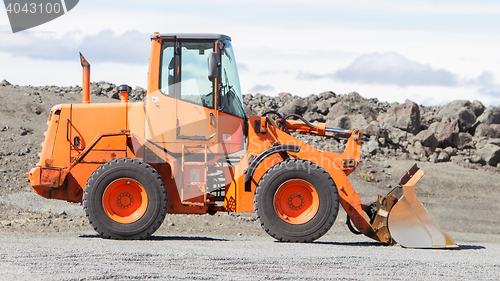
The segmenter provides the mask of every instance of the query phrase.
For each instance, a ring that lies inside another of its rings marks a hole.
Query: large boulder
[[[373,121],[368,124],[368,126],[364,129],[363,134],[365,134],[371,136],[377,136],[379,137],[387,140],[389,138],[389,134],[387,129],[382,127],[380,123],[377,121]]]
[[[331,98],[335,98],[336,96],[337,95],[333,92],[331,91],[328,91],[324,92],[318,95],[318,98],[321,100],[327,100]]]
[[[333,120],[343,115],[352,115],[361,114],[366,121],[368,123],[376,119],[378,113],[373,107],[369,100],[362,97],[356,92],[352,92],[336,103],[330,108],[327,116],[327,120]]]
[[[338,117],[333,120],[328,120],[327,119],[326,124],[328,127],[337,128],[348,130],[351,129],[351,121],[350,117],[346,115],[343,115]]]
[[[457,147],[458,136],[460,131],[459,128],[458,119],[452,119],[449,117],[444,117],[440,123],[437,129],[437,138],[439,147],[445,148],[449,146],[453,147]]]
[[[486,108],[480,101],[474,100],[470,106],[470,108],[474,113],[476,117],[478,117],[483,113]]]
[[[436,162],[448,162],[450,160],[450,156],[447,151],[442,150],[444,151],[439,152],[439,153],[436,160],[438,161]]]
[[[330,107],[332,107],[336,102],[337,104],[337,97],[333,96],[326,99],[322,99],[322,98],[315,100],[317,101],[311,101],[314,99],[309,98],[309,106],[308,111],[316,112],[323,115],[327,115],[329,113]],[[327,96],[329,95],[324,95]]]
[[[415,137],[415,140],[418,141],[424,146],[428,147],[433,151],[437,148],[439,143],[434,133],[435,132],[433,132],[429,130],[422,130],[424,131],[420,131]]]
[[[479,138],[475,137],[472,139],[474,140],[476,149],[481,149],[487,145],[490,144],[498,146],[500,146],[500,138],[487,138],[483,137]]]
[[[98,87],[104,92],[109,92],[115,89],[116,87],[116,85],[103,81],[101,81],[97,83]]]
[[[479,137],[495,138],[499,138],[500,136],[500,131],[499,131],[495,129],[491,126],[486,124],[479,124],[475,130],[475,132],[474,136]]]
[[[474,148],[474,146],[473,137],[468,133],[461,132],[458,134],[457,141],[457,148],[461,150],[466,149]]]
[[[369,141],[365,143],[361,146],[361,152],[363,156],[373,155],[377,154],[379,144],[376,137],[375,136],[371,136]]]
[[[365,131],[368,126],[367,122],[362,114],[356,114],[354,115],[345,115],[339,116],[336,118],[332,120],[328,120],[325,124],[329,127],[346,129],[348,130],[355,129],[359,129],[363,131]]]
[[[421,157],[426,157],[430,155],[431,153],[430,148],[428,147],[423,146],[420,142],[421,141],[414,141],[416,142],[412,145],[409,145],[408,147],[408,151],[409,153],[417,155]]]
[[[324,116],[316,112],[306,112],[303,117],[308,121],[312,123],[313,122],[325,122],[325,120]]]
[[[456,114],[461,110],[465,108],[469,109],[471,105],[471,102],[466,100],[455,100],[445,105],[439,110],[438,115],[443,116],[448,116]]]
[[[386,128],[392,127],[397,128],[409,132],[413,134],[417,134],[420,130],[420,111],[418,105],[412,101],[406,100],[404,104],[395,104],[388,109],[387,113],[380,114],[377,118],[378,121],[381,121]]]
[[[496,166],[500,161],[500,146],[488,143],[483,147],[480,149],[476,150],[475,154],[481,157],[488,165],[497,167]]]
[[[420,114],[421,118],[420,123],[421,127],[426,128],[427,128],[432,124],[436,122],[441,122],[441,117],[437,115],[441,108],[441,106],[433,106],[429,107],[421,106],[420,109]]]
[[[486,125],[495,124],[500,124],[500,107],[491,106],[487,108],[484,111],[477,119],[481,124],[488,124]]]
[[[395,143],[399,143],[400,144],[413,142],[413,140],[415,136],[412,134],[400,129],[396,128],[391,128],[393,129],[389,129],[388,133],[389,137],[390,140]]]
[[[295,97],[278,110],[278,111],[284,115],[295,114],[302,116],[306,111],[308,107],[308,102],[304,99],[297,97]]]
[[[465,132],[469,130],[473,126],[476,121],[476,116],[474,112],[471,108],[475,108],[475,106],[480,106],[476,103],[473,107],[473,103],[465,100],[456,100],[449,103],[442,107],[438,114],[442,118],[448,117],[452,119],[456,119],[458,123],[460,132]],[[477,110],[478,112],[481,110]]]
[[[459,128],[461,132],[466,132],[473,126],[476,121],[476,117],[472,110],[468,109],[461,109],[458,113],[458,120]]]

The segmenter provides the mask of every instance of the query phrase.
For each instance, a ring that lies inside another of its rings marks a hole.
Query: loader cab
[[[152,42],[148,84],[148,91],[145,103],[146,114],[145,127],[145,138],[165,147],[171,153],[181,153],[187,147],[207,147],[209,153],[226,155],[242,151],[245,147],[244,124],[246,118],[243,108],[242,97],[237,69],[231,40],[228,36],[217,34],[155,34],[151,36]]]

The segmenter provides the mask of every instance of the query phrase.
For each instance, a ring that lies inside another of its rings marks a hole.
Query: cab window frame
[[[212,109],[216,109],[216,99],[217,85],[215,85],[215,78],[212,82],[208,77],[208,63],[206,67],[207,71],[206,79],[210,81],[211,89],[211,104],[205,104],[202,99],[204,97],[199,93],[200,102],[188,99],[182,98],[182,89],[183,83],[182,76],[183,72],[182,65],[183,61],[182,48],[183,43],[207,43],[212,45],[212,49],[207,49],[203,52],[216,52],[216,44],[217,40],[209,39],[179,39],[163,39],[161,43],[160,66],[158,88],[162,94],[176,99]],[[173,85],[169,85],[168,76],[164,76],[164,71],[168,70],[168,66],[164,65],[166,64],[164,56],[166,47],[163,47],[166,45],[173,45],[174,51],[172,59],[174,64],[173,67],[174,71],[173,80]],[[165,82],[168,88],[172,86],[173,94],[166,93],[164,84]]]

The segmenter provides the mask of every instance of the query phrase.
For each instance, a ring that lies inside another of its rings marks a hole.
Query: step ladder
[[[183,205],[194,206],[205,206],[207,201],[207,196],[206,192],[207,188],[207,145],[204,146],[202,152],[191,153],[188,157],[192,158],[197,154],[203,153],[200,158],[204,159],[204,161],[186,161],[186,151],[189,152],[189,149],[198,149],[202,146],[190,146],[182,145],[182,174],[183,178],[182,185],[180,192],[181,202]]]

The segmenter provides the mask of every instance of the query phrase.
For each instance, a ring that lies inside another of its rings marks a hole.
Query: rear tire
[[[254,204],[255,212],[263,229],[271,236],[282,242],[311,242],[323,236],[331,227],[335,221],[339,210],[339,202],[337,189],[333,180],[325,170],[314,163],[308,161],[292,159],[280,163],[274,166],[263,175],[255,191]]]
[[[161,177],[155,169],[142,161],[126,158],[122,158],[107,162],[94,171],[86,185],[83,196],[83,206],[90,224],[103,238],[122,239],[144,239],[150,237],[159,227],[163,221],[167,212],[168,201],[167,190]]]

